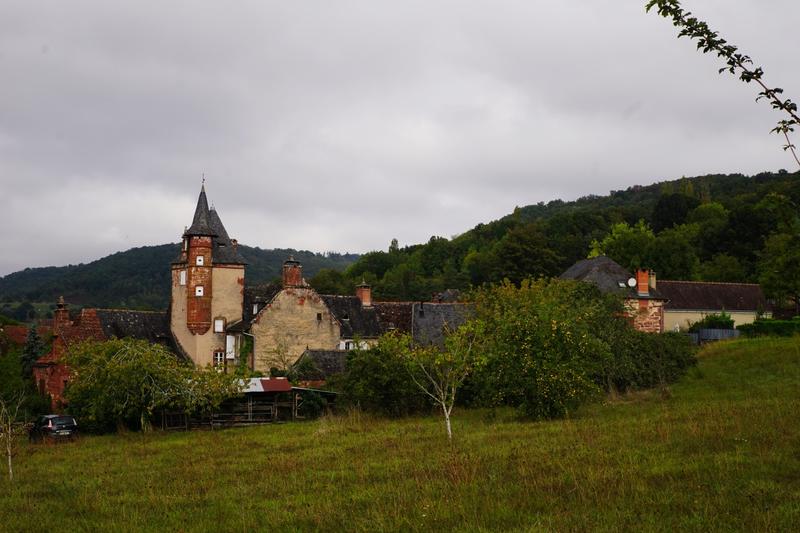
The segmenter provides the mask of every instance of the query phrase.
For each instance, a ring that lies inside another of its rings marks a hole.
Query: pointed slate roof
[[[233,244],[226,231],[216,210],[213,207],[208,214],[209,227],[215,236],[213,240],[212,258],[214,263],[219,264],[246,264],[246,262]]]
[[[216,236],[216,234],[211,226],[210,216],[207,198],[205,193],[204,186],[201,186],[201,191],[198,200],[192,224],[186,231],[184,235],[191,236]]]

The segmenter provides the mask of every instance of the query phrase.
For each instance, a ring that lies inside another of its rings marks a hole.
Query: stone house
[[[624,305],[634,326],[641,331],[656,332],[686,330],[692,323],[702,320],[706,315],[724,312],[730,314],[736,325],[751,323],[760,316],[771,317],[770,306],[758,284],[658,280],[654,271],[640,270],[632,274],[608,257],[600,256],[595,258],[579,261],[562,274],[560,278],[587,281],[596,284],[601,290],[620,294],[624,299]]]
[[[440,343],[444,323],[456,328],[466,315],[460,303],[373,302],[370,286],[363,282],[354,288],[354,296],[320,295],[303,279],[302,265],[291,257],[283,264],[281,284],[245,288],[245,261],[239,253],[236,240],[230,238],[216,210],[209,207],[204,186],[200,192],[191,225],[183,231],[180,254],[171,264],[171,296],[169,310],[163,314],[121,310],[84,309],[72,319],[62,299],[55,313],[53,350],[38,360],[34,370],[40,388],[51,395],[55,404],[61,403],[70,372],[61,359],[69,346],[88,340],[101,341],[116,337],[140,338],[167,345],[172,351],[199,366],[213,366],[224,371],[241,364],[267,374],[272,368],[287,369],[309,350],[331,353],[342,360],[353,347],[371,345],[385,332],[395,330],[411,333],[423,343]],[[437,302],[452,300],[456,295],[439,295]]]
[[[658,284],[660,293],[668,300],[665,307],[665,331],[678,331],[688,329],[692,323],[700,321],[707,315],[725,312],[730,315],[736,326],[751,323],[760,317],[768,318],[772,316],[771,307],[759,284],[678,281],[660,281]]]
[[[665,329],[665,304],[668,300],[657,290],[657,281],[655,272],[642,269],[632,274],[613,260],[605,256],[600,256],[579,261],[559,276],[564,279],[571,279],[593,283],[599,287],[601,291],[620,295],[623,299],[623,304],[634,328],[641,331],[652,333],[662,333]]]
[[[50,395],[53,409],[58,410],[64,403],[64,392],[69,383],[70,371],[63,361],[63,357],[69,348],[86,341],[103,341],[115,338],[135,338],[165,345],[174,350],[167,322],[167,314],[163,312],[99,309],[88,308],[82,309],[76,317],[72,318],[64,300],[60,297],[54,314],[51,350],[38,359],[33,367],[34,381],[40,393]]]
[[[415,323],[419,331],[430,330],[437,322],[436,315],[446,315],[453,323],[462,315],[456,312],[444,313],[443,309],[457,309],[461,304],[447,303],[373,302],[370,285],[363,282],[354,288],[354,295],[319,295],[304,279],[301,264],[291,257],[283,264],[281,284],[245,288],[244,278],[245,263],[237,251],[237,242],[229,237],[216,211],[209,208],[204,187],[200,193],[191,226],[184,231],[181,255],[172,265],[172,294],[170,312],[170,328],[178,350],[199,366],[211,365],[223,368],[244,364],[256,371],[267,372],[272,368],[286,369],[297,361],[307,350],[345,353],[357,345],[370,346],[386,331],[395,330],[413,332]],[[246,337],[252,340],[252,353],[246,361],[241,360]],[[420,329],[428,309],[430,326]]]

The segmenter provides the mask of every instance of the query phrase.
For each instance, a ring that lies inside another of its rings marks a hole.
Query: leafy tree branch
[[[757,101],[764,99],[770,103],[773,108],[787,114],[788,118],[779,121],[772,132],[783,135],[786,141],[784,151],[790,151],[799,167],[800,162],[794,145],[789,138],[789,133],[794,131],[794,127],[800,125],[797,104],[790,99],[782,97],[783,89],[776,87],[769,87],[764,80],[764,71],[762,67],[754,65],[752,59],[747,55],[740,52],[738,48],[719,36],[718,32],[712,30],[707,23],[697,18],[690,12],[683,9],[679,0],[649,0],[646,5],[647,12],[655,9],[659,15],[672,20],[674,26],[681,28],[678,37],[687,37],[697,41],[697,49],[705,53],[714,53],[725,61],[726,66],[719,69],[720,74],[726,71],[739,77],[745,83],[756,82],[762,89],[758,94]]]

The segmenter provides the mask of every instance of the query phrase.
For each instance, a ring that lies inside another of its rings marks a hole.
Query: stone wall
[[[656,299],[648,299],[644,298],[640,299],[631,298],[625,300],[625,309],[635,329],[649,333],[662,333],[664,330],[664,301]]]
[[[308,287],[292,287],[284,289],[266,306],[261,310],[253,322],[251,329],[254,339],[254,357],[255,369],[267,372],[272,367],[283,368],[295,362],[307,348],[314,349],[337,349],[340,339],[340,327],[325,304],[316,292]]]

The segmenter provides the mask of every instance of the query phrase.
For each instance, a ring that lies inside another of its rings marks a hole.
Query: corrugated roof
[[[276,377],[274,378],[250,378],[245,384],[244,393],[279,392],[291,392],[292,386],[288,379],[284,377]]]
[[[678,281],[660,280],[657,285],[659,292],[668,300],[664,307],[668,310],[743,311],[764,311],[769,310],[769,305],[760,286],[755,284]]]

